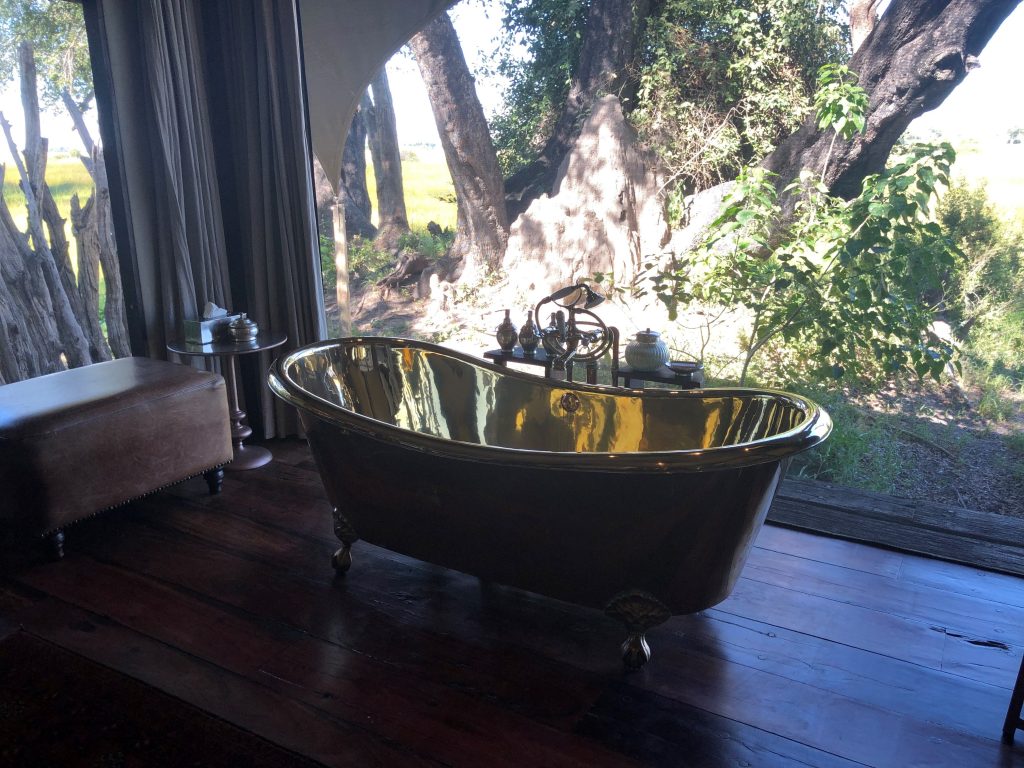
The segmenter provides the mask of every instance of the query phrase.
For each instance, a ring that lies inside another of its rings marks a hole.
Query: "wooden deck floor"
[[[619,667],[620,628],[599,613],[479,581],[360,543],[350,576],[336,580],[327,560],[335,547],[327,503],[304,445],[274,445],[278,460],[260,470],[228,476],[222,496],[208,497],[199,479],[71,528],[65,562],[7,563],[0,587],[0,637],[19,627],[147,683],[326,765],[589,766],[1024,766],[1024,733],[1013,748],[999,744],[1002,721],[1024,647],[1024,579],[771,526],[764,527],[733,596],[700,615],[674,618],[649,634],[654,658],[643,672],[626,676]]]

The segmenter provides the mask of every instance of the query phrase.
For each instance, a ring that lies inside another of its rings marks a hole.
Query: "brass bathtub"
[[[367,336],[310,344],[276,361],[268,377],[273,392],[297,408],[334,512],[335,533],[343,544],[333,558],[340,573],[351,567],[351,546],[358,539],[484,579],[599,609],[624,622],[630,633],[622,649],[627,668],[639,668],[650,656],[643,632],[673,615],[696,612],[720,602],[729,595],[768,510],[788,458],[825,440],[832,428],[828,415],[811,401],[784,392],[751,389],[635,390],[558,382],[503,368],[427,342]]]

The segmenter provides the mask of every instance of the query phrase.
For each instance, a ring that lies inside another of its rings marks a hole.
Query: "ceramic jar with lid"
[[[248,317],[246,313],[242,313],[229,323],[228,330],[229,337],[236,342],[251,342],[256,340],[259,329],[257,323]]]
[[[632,368],[639,371],[654,371],[667,364],[669,359],[669,351],[664,341],[660,340],[660,334],[648,328],[644,331],[638,332],[633,340],[628,343],[625,350],[626,363]]]

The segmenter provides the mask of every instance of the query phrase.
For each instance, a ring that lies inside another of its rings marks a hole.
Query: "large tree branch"
[[[882,170],[895,143],[914,119],[941,104],[976,64],[978,55],[1003,21],[1017,6],[1021,0],[894,0],[852,58],[850,68],[860,75],[860,82],[870,97],[865,133],[848,142],[838,141],[831,157],[825,181],[833,193],[848,198],[858,195],[864,177]],[[780,190],[806,168],[820,172],[831,141],[831,132],[818,131],[813,117],[762,161],[762,165],[776,174]]]
[[[93,163],[92,159],[95,151],[95,144],[84,118],[84,107],[74,100],[70,93],[65,88],[61,93],[62,100],[71,118],[85,150],[84,154],[80,159],[95,182]]]

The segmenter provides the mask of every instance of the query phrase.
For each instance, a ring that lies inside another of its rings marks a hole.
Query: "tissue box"
[[[184,334],[186,343],[203,344],[225,340],[228,335],[228,327],[231,321],[239,317],[239,312],[207,320],[184,320]]]

